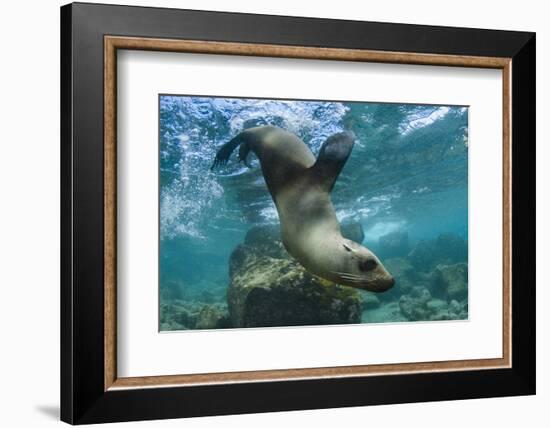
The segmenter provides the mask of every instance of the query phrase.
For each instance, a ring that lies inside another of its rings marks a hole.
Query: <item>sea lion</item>
[[[293,134],[275,126],[262,126],[245,130],[223,145],[217,153],[211,169],[226,163],[234,150],[239,146],[239,159],[249,166],[247,159],[250,150],[258,157],[268,189],[276,206],[280,221],[282,241],[287,251],[312,274],[339,284],[377,292],[385,291],[393,286],[394,280],[376,256],[364,246],[343,237],[331,200],[330,195],[336,180],[350,154],[354,144],[355,136],[350,132],[344,132],[333,135],[324,142],[316,159],[305,143]]]

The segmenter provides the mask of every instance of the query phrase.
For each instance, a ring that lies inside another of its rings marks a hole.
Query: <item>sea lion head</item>
[[[335,276],[339,284],[367,290],[375,292],[382,292],[388,290],[394,285],[395,281],[393,277],[385,268],[378,258],[367,248],[355,242],[345,238],[342,238],[339,250],[340,264],[341,268],[337,271],[332,272]]]

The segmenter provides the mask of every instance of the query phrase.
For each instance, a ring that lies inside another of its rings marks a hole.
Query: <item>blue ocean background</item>
[[[324,140],[335,133],[350,129],[357,137],[355,146],[332,192],[332,199],[340,222],[362,227],[362,243],[376,253],[396,278],[396,288],[384,296],[361,292],[362,305],[361,323],[380,322],[428,321],[467,318],[468,160],[468,107],[457,106],[257,99],[161,95],[159,99],[160,233],[159,271],[160,291],[160,330],[243,327],[233,324],[227,306],[227,290],[230,283],[229,259],[251,229],[269,231],[278,224],[277,214],[256,159],[250,169],[238,161],[235,152],[227,165],[215,171],[209,170],[217,150],[242,130],[259,125],[276,125],[296,134],[317,154]]]

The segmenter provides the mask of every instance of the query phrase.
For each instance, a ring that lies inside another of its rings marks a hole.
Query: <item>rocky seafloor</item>
[[[160,316],[161,330],[210,329],[256,327],[417,321],[456,320],[468,318],[468,293],[467,242],[457,235],[443,234],[432,240],[417,241],[412,246],[406,232],[395,232],[381,237],[373,249],[396,280],[395,287],[383,293],[374,293],[335,284],[310,274],[286,252],[280,240],[278,226],[255,226],[249,230],[243,242],[234,249],[229,260],[229,286],[190,294],[178,283],[166,283],[161,290],[161,305]],[[343,235],[361,243],[364,237],[361,226],[356,223],[343,226]]]

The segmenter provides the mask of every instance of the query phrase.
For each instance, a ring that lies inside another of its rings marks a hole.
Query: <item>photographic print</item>
[[[468,106],[194,96],[161,93],[159,100],[159,331],[430,321],[468,320]]]

